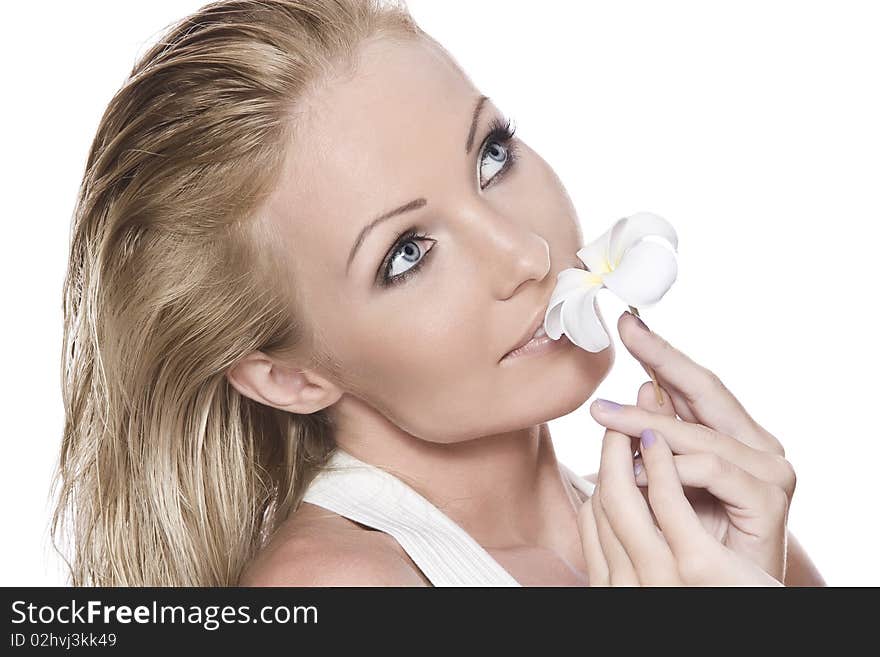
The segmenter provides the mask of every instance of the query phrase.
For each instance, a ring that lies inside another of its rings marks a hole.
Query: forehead
[[[296,134],[289,148],[284,172],[269,205],[269,217],[288,251],[295,253],[292,265],[303,259],[321,257],[322,275],[343,275],[348,252],[361,228],[373,217],[422,195],[430,199],[445,172],[453,169],[461,175],[464,150],[477,90],[446,53],[429,41],[421,39],[400,43],[388,40],[370,41],[361,48],[354,75],[330,79],[308,96],[296,115]],[[352,276],[359,266],[353,263]]]

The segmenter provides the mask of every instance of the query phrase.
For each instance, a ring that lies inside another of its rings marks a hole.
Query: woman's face
[[[574,254],[583,245],[575,210],[552,168],[516,136],[510,145],[498,130],[487,140],[494,121],[503,128],[507,117],[462,74],[446,52],[428,41],[397,42],[376,39],[364,45],[356,75],[332,80],[312,92],[296,116],[300,123],[280,185],[267,210],[292,278],[282,284],[296,286],[306,317],[342,371],[329,379],[341,394],[332,412],[377,414],[401,430],[427,441],[449,443],[526,428],[565,414],[582,405],[611,368],[614,346],[593,355],[565,341],[551,352],[502,361],[539,312],[542,321],[559,270],[583,266]]]

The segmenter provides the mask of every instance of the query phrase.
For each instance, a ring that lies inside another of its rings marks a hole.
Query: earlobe
[[[299,414],[310,414],[332,405],[341,397],[342,391],[334,384],[315,372],[277,363],[261,352],[254,352],[227,370],[226,375],[229,382],[241,394],[262,404]]]

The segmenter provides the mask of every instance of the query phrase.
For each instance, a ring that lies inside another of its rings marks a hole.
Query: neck
[[[396,428],[372,426],[367,431],[345,428],[337,423],[337,446],[356,458],[387,471],[404,482],[440,509],[485,548],[499,550],[535,547],[552,550],[562,557],[579,563],[583,558],[577,526],[577,515],[580,499],[557,461],[548,427],[544,424],[501,434],[450,444],[434,443],[418,439]]]

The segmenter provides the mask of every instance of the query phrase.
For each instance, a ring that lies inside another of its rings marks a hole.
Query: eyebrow
[[[346,266],[346,275],[348,275],[351,263],[357,251],[369,233],[382,222],[400,214],[424,207],[428,203],[426,198],[417,198],[378,216],[365,225],[360,232],[350,251]],[[471,123],[465,145],[465,153],[469,154],[472,148],[475,134],[482,108],[489,97],[482,94],[478,99],[472,113]]]

